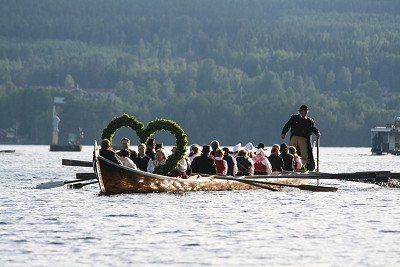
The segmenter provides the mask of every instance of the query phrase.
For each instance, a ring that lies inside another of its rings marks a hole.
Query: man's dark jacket
[[[313,133],[316,135],[321,133],[318,130],[314,125],[314,121],[311,117],[302,118],[300,114],[292,115],[288,121],[284,126],[281,133],[286,135],[290,128],[290,140],[294,136],[298,136],[303,137],[307,139],[307,148],[308,156],[307,169],[311,170],[315,170],[315,162],[313,154],[313,147],[311,143],[311,134]]]
[[[288,153],[284,152],[283,151],[280,155],[280,156],[283,160],[283,170],[288,171],[293,171],[294,160],[294,156]]]
[[[99,155],[105,158],[106,159],[107,159],[120,165],[121,165],[121,163],[118,159],[115,152],[110,150],[101,148],[99,151]]]
[[[283,160],[280,156],[273,154],[268,157],[269,162],[271,163],[272,171],[277,171],[282,172],[283,168],[284,165]]]
[[[214,160],[210,158],[205,154],[203,154],[194,158],[191,164],[191,168],[193,173],[208,174],[216,174],[216,170]]]

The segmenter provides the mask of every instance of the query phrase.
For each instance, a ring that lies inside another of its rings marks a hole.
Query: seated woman
[[[297,150],[294,146],[290,146],[289,149],[289,153],[293,155],[294,157],[294,169],[295,171],[299,171],[302,170],[303,166],[300,156],[297,154]]]
[[[264,149],[260,148],[259,148],[253,157],[254,167],[254,174],[257,175],[268,175],[272,173],[272,168],[271,164],[268,159],[265,155],[265,153]]]
[[[226,175],[228,170],[228,166],[227,161],[223,159],[224,154],[222,150],[218,148],[215,152],[215,156],[214,160],[216,168],[216,174],[219,175]]]
[[[236,158],[238,171],[236,175],[237,176],[243,176],[250,175],[254,175],[254,164],[252,160],[248,157],[248,153],[246,149],[241,149],[240,151],[239,149],[238,155]]]
[[[161,148],[157,150],[156,149],[155,155],[155,159],[151,161],[149,161],[148,172],[154,172],[155,167],[162,165],[164,165],[166,162],[166,157],[163,149]]]
[[[190,146],[190,152],[188,156],[189,165],[190,163],[191,165],[191,163],[195,157],[199,156],[201,155],[201,151],[199,145],[195,144],[194,144]]]
[[[128,167],[133,169],[137,169],[137,167],[135,163],[130,159],[130,151],[128,149],[124,149],[120,151],[116,154],[119,156],[119,160],[120,160],[123,166]]]
[[[184,157],[184,158],[180,160],[177,164],[177,166],[175,169],[168,173],[168,176],[174,177],[178,177],[186,179],[188,178],[188,168],[190,168],[187,158]],[[173,155],[176,151],[176,147],[174,146],[171,151]]]

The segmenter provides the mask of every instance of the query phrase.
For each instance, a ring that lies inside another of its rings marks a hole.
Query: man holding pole
[[[306,105],[302,105],[298,111],[300,113],[296,115],[292,115],[288,121],[282,129],[281,138],[284,139],[286,135],[290,128],[290,145],[295,146],[298,150],[302,160],[303,164],[305,164],[308,170],[314,171],[315,167],[315,163],[313,155],[313,147],[311,141],[311,134],[314,133],[319,140],[320,136],[320,133],[314,125],[314,120],[308,116],[309,109]]]

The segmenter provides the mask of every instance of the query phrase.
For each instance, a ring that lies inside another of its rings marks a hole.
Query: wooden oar
[[[89,161],[84,161],[68,159],[62,159],[62,165],[68,166],[72,166],[89,167],[93,167],[93,162]]]
[[[83,183],[77,183],[69,184],[68,187],[70,189],[79,189],[83,187],[84,186],[92,184],[98,183],[98,181],[91,181],[93,182]]]
[[[67,184],[73,183],[90,180],[94,180],[92,178],[89,178],[85,179],[80,179],[68,181],[54,181],[38,184],[36,187],[36,189],[49,189],[63,186]]]
[[[96,177],[95,173],[76,173],[76,179],[97,179],[97,177]]]
[[[247,180],[243,179],[230,177],[231,178],[226,179],[222,176],[211,176],[211,178],[222,179],[226,180],[230,180],[239,182],[250,185],[261,188],[266,189],[272,191],[280,191],[272,187],[262,184],[258,181]]]
[[[289,187],[297,188],[301,190],[304,190],[316,192],[333,192],[337,191],[338,188],[334,187],[318,186],[310,185],[297,185],[278,183],[264,181],[250,180],[231,177],[219,176],[214,176],[213,178],[219,179],[236,181],[251,184],[255,186],[264,185],[284,186]]]

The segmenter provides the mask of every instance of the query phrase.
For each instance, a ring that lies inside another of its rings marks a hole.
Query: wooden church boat
[[[308,179],[288,178],[263,178],[259,177],[256,183],[251,176],[245,179],[227,176],[209,175],[193,175],[186,179],[165,176],[133,169],[119,165],[98,155],[96,150],[94,161],[94,171],[100,187],[101,193],[106,194],[137,193],[168,192],[205,191],[247,190],[264,188],[273,191],[281,190],[285,186],[291,186],[296,187],[306,183]]]

